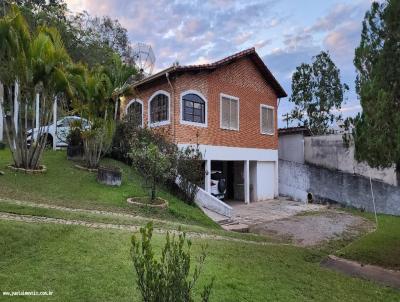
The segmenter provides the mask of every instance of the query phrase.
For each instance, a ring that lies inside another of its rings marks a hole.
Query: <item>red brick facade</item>
[[[278,149],[277,118],[277,94],[249,57],[244,57],[213,70],[188,71],[169,75],[170,83],[165,75],[154,80],[137,87],[135,97],[127,98],[121,105],[122,112],[125,112],[126,106],[131,99],[136,98],[143,101],[144,125],[148,125],[148,103],[151,96],[158,90],[163,90],[169,93],[171,97],[170,104],[170,124],[162,127],[167,129],[171,139],[178,143],[197,143],[207,145],[251,148]],[[194,90],[200,92],[206,99],[208,109],[207,113],[208,127],[200,127],[181,124],[181,93],[187,90]],[[220,97],[221,93],[239,98],[239,131],[220,129]],[[271,135],[261,134],[260,126],[260,104],[265,104],[275,108],[274,116],[275,134]]]

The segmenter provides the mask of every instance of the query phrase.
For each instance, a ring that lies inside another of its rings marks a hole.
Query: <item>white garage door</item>
[[[257,199],[260,200],[274,199],[275,175],[275,162],[262,162],[258,161],[257,164]]]

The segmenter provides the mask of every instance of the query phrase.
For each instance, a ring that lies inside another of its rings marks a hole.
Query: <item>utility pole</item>
[[[290,127],[289,126],[289,113],[284,114],[281,116],[285,117],[283,119],[283,121],[286,121],[286,125],[287,123],[286,128]]]

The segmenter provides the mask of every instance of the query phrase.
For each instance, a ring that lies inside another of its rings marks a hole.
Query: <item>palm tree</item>
[[[106,71],[110,79],[113,88],[111,97],[115,105],[114,120],[118,119],[117,118],[119,105],[120,101],[120,97],[127,94],[131,92],[131,86],[129,82],[132,76],[137,73],[136,69],[132,66],[123,63],[120,57],[117,53],[114,53],[112,60],[112,64],[108,67],[107,71]]]
[[[90,129],[82,129],[82,136],[84,148],[84,157],[85,163],[88,168],[97,168],[99,164],[101,157],[109,147],[111,143],[114,130],[114,123],[109,113],[112,107],[111,98],[113,87],[109,78],[103,67],[97,66],[91,70],[82,66],[84,72],[80,78],[79,89],[75,92],[77,93],[76,100],[73,104],[75,112],[86,118],[90,123]]]
[[[38,169],[47,139],[47,127],[52,117],[52,110],[54,98],[64,96],[73,96],[73,91],[68,72],[72,62],[64,47],[60,36],[57,30],[53,28],[39,27],[35,33],[31,35],[25,20],[16,6],[11,6],[10,12],[0,20],[0,40],[2,41],[0,51],[0,81],[4,83],[8,89],[9,102],[12,103],[12,87],[15,82],[15,90],[13,111],[15,117],[11,123],[11,130],[6,126],[7,137],[14,161],[14,166],[29,169]],[[34,96],[39,93],[41,97],[39,116],[40,124],[45,126],[39,127],[39,133],[31,138],[30,146],[27,145],[26,138],[30,118],[33,122],[35,109]]]

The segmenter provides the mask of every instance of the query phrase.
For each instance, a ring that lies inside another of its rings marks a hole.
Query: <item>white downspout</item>
[[[4,87],[2,83],[0,81],[0,142],[4,141],[3,140],[3,132],[4,114],[3,110],[4,98]]]
[[[53,126],[54,130],[53,139],[53,150],[56,150],[56,145],[57,127],[57,96],[54,97],[53,108]]]

